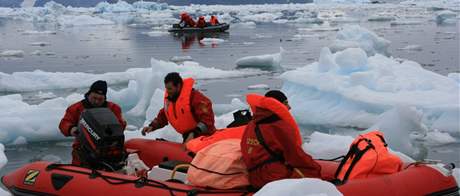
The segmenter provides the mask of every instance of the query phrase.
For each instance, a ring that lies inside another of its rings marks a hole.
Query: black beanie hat
[[[89,92],[88,90],[88,94],[92,92],[102,95],[106,96],[107,92],[107,82],[105,81],[99,80],[95,82],[91,85]]]
[[[265,97],[268,97],[273,98],[277,100],[282,103],[287,100],[287,98],[285,94],[278,90],[270,90],[272,91],[268,91],[265,95]]]

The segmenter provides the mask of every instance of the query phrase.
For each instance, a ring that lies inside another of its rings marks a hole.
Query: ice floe
[[[422,122],[432,129],[437,129],[451,133],[458,134],[460,130],[459,125],[455,123],[460,109],[458,102],[459,86],[457,82],[445,76],[423,69],[418,63],[407,60],[400,62],[388,57],[378,54],[368,57],[361,48],[351,48],[332,54],[328,48],[324,48],[321,52],[319,61],[304,67],[291,71],[286,72],[280,76],[284,81],[283,90],[289,95],[293,113],[302,124],[316,124],[359,127],[367,128],[376,123],[379,115],[398,105],[407,105],[415,108],[423,113]]]
[[[179,72],[186,76],[192,76],[198,79],[205,79],[239,77],[253,75],[261,72],[260,71],[250,70],[222,70],[214,68],[210,68],[202,66],[195,62],[187,61],[179,65],[169,62],[158,60],[152,58],[150,68],[133,68],[129,69],[124,72],[109,72],[101,74],[97,74],[78,72],[47,72],[38,70],[30,72],[17,72],[10,74],[0,72],[0,91],[7,92],[17,92],[34,91],[56,89],[79,88],[88,87],[93,82],[97,80],[105,80],[111,85],[116,84],[129,83],[127,81],[137,79],[140,73],[143,77],[147,77],[152,74],[164,74],[175,71]]]
[[[22,50],[5,50],[0,52],[0,57],[9,57],[22,58],[24,55],[24,51]]]
[[[347,48],[362,48],[367,54],[371,56],[377,53],[385,55],[388,55],[388,48],[391,42],[379,36],[373,32],[367,29],[357,25],[346,25],[337,33],[336,40],[329,46],[332,52],[335,52],[343,50]]]
[[[247,67],[260,68],[279,68],[281,67],[281,63],[284,51],[284,49],[280,48],[280,53],[262,55],[256,56],[250,56],[244,57],[239,59],[235,62],[237,66],[243,68]]]

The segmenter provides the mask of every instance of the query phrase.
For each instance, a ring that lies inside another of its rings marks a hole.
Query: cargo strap
[[[335,178],[332,182],[337,185],[346,183],[346,182],[354,167],[357,163],[362,157],[369,149],[375,149],[374,144],[373,146],[372,141],[366,138],[361,138],[363,139],[359,139],[356,143],[351,146],[349,151],[348,152],[342,160],[338,167],[338,168],[335,174]],[[353,159],[351,163],[342,180],[338,179],[338,176],[343,168],[344,164],[351,158]],[[363,141],[367,142],[367,146],[362,150],[359,149],[358,146]]]

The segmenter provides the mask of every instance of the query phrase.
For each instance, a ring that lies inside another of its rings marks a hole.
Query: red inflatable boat
[[[177,182],[169,182],[152,179],[148,179],[108,172],[92,170],[74,166],[57,164],[46,162],[36,162],[27,165],[1,178],[2,182],[13,195],[67,195],[71,196],[108,195],[221,195],[251,195],[252,193],[246,190],[213,190],[196,187]],[[444,168],[441,164],[414,164],[406,166],[400,173],[365,179],[351,180],[344,184],[336,187],[345,195],[362,196],[399,195],[403,196],[434,195],[459,195],[457,184],[449,169]],[[150,167],[154,166],[169,160],[176,160],[190,162],[191,158],[181,144],[164,141],[139,139],[133,139],[126,143],[127,148],[135,150],[143,161]],[[333,176],[339,162],[327,161],[317,161],[321,164],[323,176]]]

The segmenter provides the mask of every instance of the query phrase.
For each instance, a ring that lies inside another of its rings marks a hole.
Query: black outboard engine
[[[117,118],[109,108],[95,108],[85,110],[82,114],[79,121],[78,126],[79,133],[78,138],[81,143],[81,146],[79,150],[79,156],[83,167],[87,167],[93,169],[111,171],[115,171],[121,169],[125,165],[125,161],[127,154],[124,148],[124,137],[122,125],[118,122]]]
[[[227,125],[227,128],[237,127],[239,126],[246,125],[250,122],[252,118],[251,114],[249,110],[239,110],[233,113],[234,121]]]

